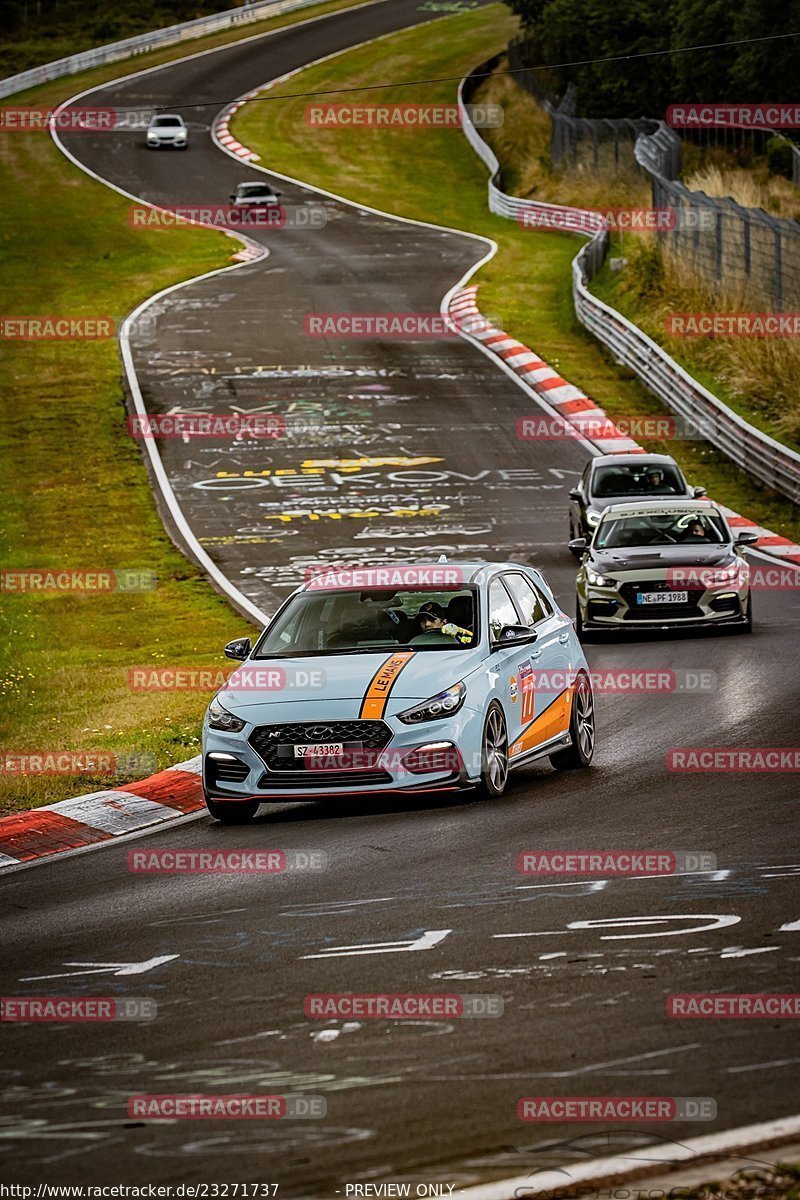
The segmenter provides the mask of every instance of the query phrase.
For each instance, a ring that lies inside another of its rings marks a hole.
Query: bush
[[[766,148],[768,169],[771,175],[778,175],[793,179],[793,151],[792,146],[787,139],[780,137],[773,137],[768,140]]]

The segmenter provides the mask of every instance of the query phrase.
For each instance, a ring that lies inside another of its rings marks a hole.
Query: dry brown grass
[[[504,124],[500,128],[483,130],[482,134],[501,162],[503,190],[510,194],[526,198],[596,209],[628,205],[647,205],[650,201],[650,188],[646,177],[632,165],[621,169],[615,166],[613,144],[601,145],[598,164],[594,164],[591,143],[586,145],[580,160],[569,173],[553,172],[550,153],[551,121],[543,107],[510,76],[500,73],[507,69],[507,60],[503,56],[492,75],[481,84],[474,97],[474,103],[500,104],[504,111]]]
[[[800,445],[800,406],[795,382],[800,374],[800,343],[790,338],[726,337],[670,337],[665,334],[666,318],[675,313],[754,311],[753,301],[745,286],[722,288],[704,282],[688,260],[663,251],[654,234],[625,239],[626,268],[617,279],[612,295],[604,292],[604,297],[622,308],[636,323],[711,387],[717,379],[738,411],[780,440]]]
[[[761,208],[771,215],[788,219],[800,220],[800,192],[791,181],[781,176],[770,176],[765,163],[758,163],[747,169],[709,165],[693,172],[683,180],[690,190],[704,191],[708,196],[721,197],[730,197],[743,207],[752,208]]]

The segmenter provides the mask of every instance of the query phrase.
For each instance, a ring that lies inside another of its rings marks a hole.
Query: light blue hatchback
[[[584,768],[591,762],[595,739],[593,699],[589,669],[572,625],[539,571],[516,563],[441,562],[323,571],[291,594],[255,643],[245,638],[227,645],[226,656],[242,661],[207,709],[203,731],[203,786],[209,813],[225,823],[240,823],[253,817],[261,803],[387,793],[425,793],[478,787],[488,798],[502,795],[511,769],[546,755],[557,770]]]

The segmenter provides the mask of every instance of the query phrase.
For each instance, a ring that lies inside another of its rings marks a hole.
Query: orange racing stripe
[[[571,701],[573,689],[570,687],[555,697],[543,712],[524,728],[509,749],[509,758],[513,759],[568,728],[571,711]]]
[[[393,686],[403,668],[416,652],[410,651],[391,655],[379,668],[373,677],[363,699],[359,715],[359,719],[380,719],[383,715]]]

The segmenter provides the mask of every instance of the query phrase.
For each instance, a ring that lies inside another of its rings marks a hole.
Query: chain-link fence
[[[558,102],[549,94],[544,74],[525,65],[526,41],[517,37],[508,44],[508,63],[516,82],[537,99],[552,119],[551,164],[555,171],[572,171],[582,168],[594,171],[612,171],[617,175],[626,170],[637,170],[634,154],[634,145],[639,134],[655,131],[658,122],[647,118],[588,119],[575,116],[575,89],[571,84]]]
[[[674,227],[667,233],[664,248],[667,254],[678,256],[689,274],[737,302],[758,303],[782,311],[800,305],[800,223],[775,217],[759,208],[745,208],[729,197],[713,197],[687,188],[680,181],[682,139],[658,119],[600,119],[575,117],[574,90],[570,86],[557,104],[548,93],[546,73],[530,68],[525,39],[515,38],[508,44],[508,62],[516,81],[542,104],[552,119],[551,162],[556,171],[573,172],[581,167],[618,174],[637,165],[651,177],[654,208],[677,209]],[[750,153],[763,153],[774,132],[736,129],[709,129],[691,134],[691,140],[703,146],[747,147]],[[791,151],[794,183],[800,185],[800,150],[784,138]]]
[[[636,158],[652,178],[653,207],[676,209],[675,227],[665,232],[665,251],[680,258],[689,271],[733,297],[740,296],[743,302],[766,304],[780,312],[800,305],[800,226],[797,222],[774,217],[759,208],[745,208],[730,198],[711,197],[700,191],[691,191],[676,178],[680,168],[681,139],[662,122],[654,134],[640,136],[635,147]]]

